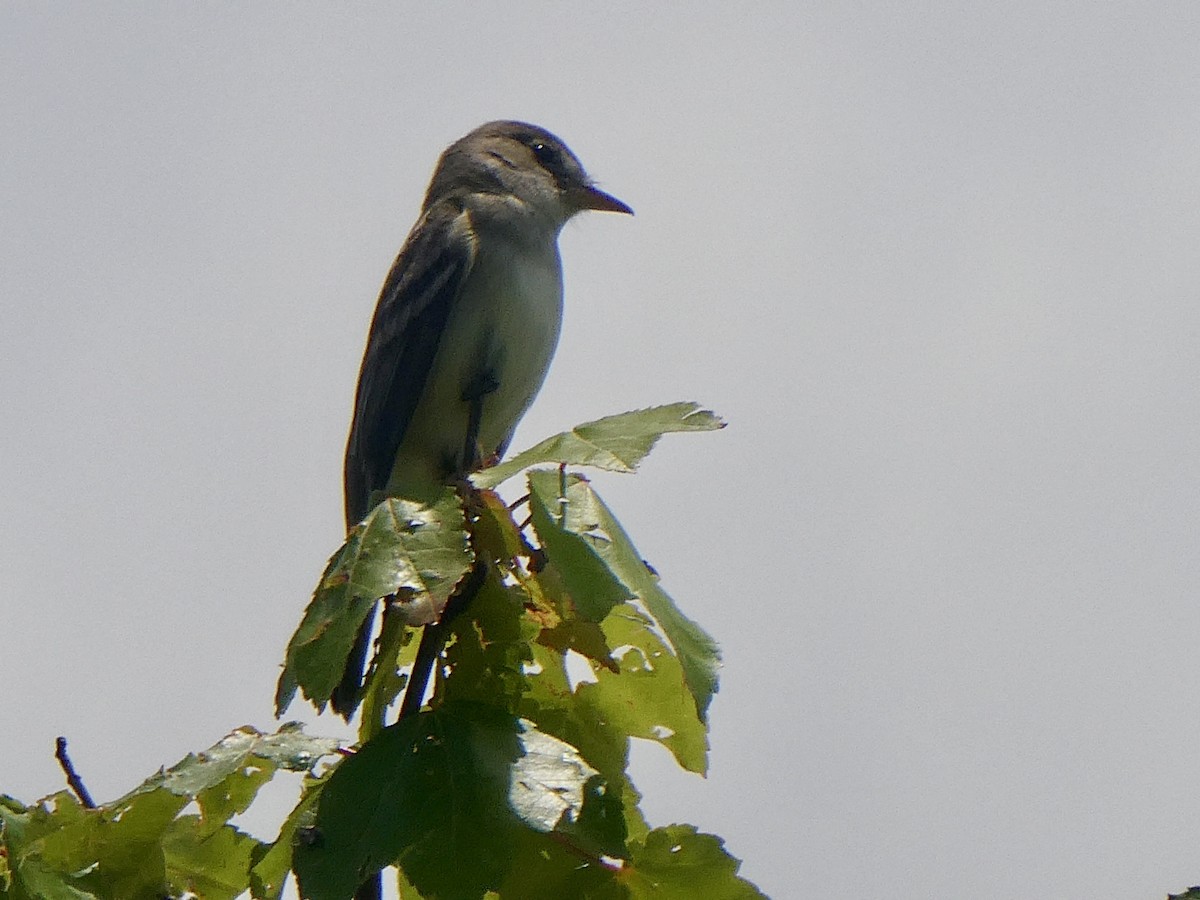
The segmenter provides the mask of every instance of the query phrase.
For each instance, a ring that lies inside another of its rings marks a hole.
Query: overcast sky
[[[0,789],[28,802],[61,787],[52,740],[63,733],[92,792],[104,801],[245,722],[269,729],[277,667],[326,557],[342,539],[340,466],[357,368],[377,293],[443,146],[487,119],[526,118],[562,135],[603,187],[636,208],[637,217],[583,215],[563,233],[567,313],[557,360],[513,448],[596,416],[674,400],[700,400],[730,421],[724,433],[667,437],[637,476],[595,481],[678,603],[720,640],[727,664],[713,709],[710,778],[682,775],[658,746],[635,751],[635,776],[653,824],[685,821],[722,836],[764,892],[782,898],[1157,898],[1200,880],[1200,672],[1192,662],[1200,627],[1200,3],[789,3],[696,6],[530,4],[5,4],[0,7],[0,573]],[[287,800],[253,822],[270,839]],[[294,706],[319,734],[349,733]]]

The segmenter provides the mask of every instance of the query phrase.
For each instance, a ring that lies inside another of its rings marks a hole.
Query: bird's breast
[[[513,249],[509,247],[481,255],[462,301],[463,323],[456,328],[463,337],[454,344],[471,350],[467,358],[460,360],[459,377],[464,392],[481,381],[493,381],[497,388],[485,398],[479,443],[490,452],[507,441],[543,383],[560,334],[562,311],[562,274],[556,245],[546,247]]]
[[[468,396],[485,386],[477,444],[484,458],[505,446],[544,381],[560,332],[562,312],[562,273],[556,242],[543,246],[516,245],[502,241],[481,241],[471,270],[449,314],[428,379],[397,456],[397,471],[408,465],[441,466],[461,456],[467,430]]]

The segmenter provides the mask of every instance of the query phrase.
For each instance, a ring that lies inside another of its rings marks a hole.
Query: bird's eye
[[[531,144],[531,149],[538,162],[548,169],[553,169],[558,168],[561,164],[561,154],[557,148],[544,142],[536,141]]]

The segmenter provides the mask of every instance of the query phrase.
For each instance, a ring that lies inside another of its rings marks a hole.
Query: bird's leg
[[[475,469],[479,462],[480,453],[478,439],[482,416],[483,397],[479,396],[469,399],[468,420],[464,446],[461,458],[461,472],[465,474]]]
[[[475,470],[484,462],[479,442],[484,399],[499,388],[499,381],[492,372],[485,370],[472,379],[463,393],[462,398],[468,405],[468,418],[459,474],[464,475]]]

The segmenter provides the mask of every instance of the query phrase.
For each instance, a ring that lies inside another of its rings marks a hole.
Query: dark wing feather
[[[386,488],[397,453],[422,392],[450,312],[475,259],[475,241],[462,205],[449,200],[428,209],[406,241],[385,281],[373,318],[360,373],[344,468],[346,529],[352,528],[368,514],[372,492]],[[373,612],[363,621],[349,654],[342,678],[330,697],[333,708],[349,722],[356,708],[374,619]]]
[[[346,528],[352,527],[368,514],[371,494],[386,487],[399,448],[424,387],[450,311],[475,260],[475,241],[461,204],[447,200],[428,209],[401,250],[385,282],[373,317],[358,383],[353,420],[347,446],[344,469]]]

